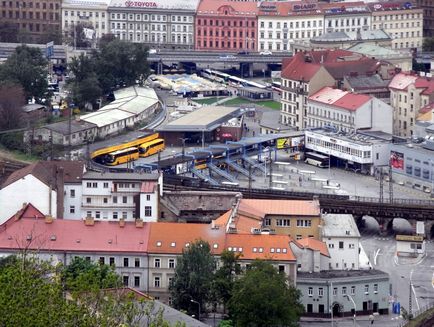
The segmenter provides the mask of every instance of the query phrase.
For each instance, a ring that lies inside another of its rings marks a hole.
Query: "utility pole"
[[[53,160],[53,132],[54,131],[50,130],[50,160]]]
[[[380,183],[380,187],[379,202],[382,203],[384,202],[384,198],[383,189],[384,185],[383,184],[383,167],[380,167],[380,174],[379,179]]]
[[[392,172],[392,166],[393,165],[389,164],[389,201],[392,205],[393,201],[393,189]]]
[[[71,136],[72,125],[71,127],[72,121],[72,104],[73,106],[72,102],[69,106],[68,111],[69,115],[68,120],[68,159],[71,160],[72,160],[71,151],[71,142],[72,134]]]
[[[249,197],[251,197],[252,181],[252,167],[253,166],[249,165],[249,172],[248,185],[249,193]]]
[[[409,321],[412,317],[412,285],[411,276],[410,276],[409,293],[409,312],[408,310],[409,317]]]
[[[269,174],[269,187],[271,190],[272,186],[272,162],[270,159],[269,169],[270,173]]]

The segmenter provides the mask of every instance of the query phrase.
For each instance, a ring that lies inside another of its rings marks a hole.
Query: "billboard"
[[[291,138],[279,138],[281,139],[277,139],[277,149],[282,149],[289,148],[291,145]]]
[[[403,170],[404,168],[404,154],[396,151],[391,151],[390,160],[390,164],[394,169],[398,169]]]

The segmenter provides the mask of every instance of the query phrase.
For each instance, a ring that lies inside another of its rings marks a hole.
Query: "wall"
[[[359,270],[359,238],[355,237],[323,237],[323,241],[326,242],[331,257],[329,264],[329,269],[334,270]],[[343,246],[341,249],[339,246],[342,241]],[[351,245],[354,248],[350,248]]]
[[[31,203],[39,210],[46,215],[50,214],[54,217],[56,217],[57,202],[57,192],[53,190],[51,192],[51,212],[50,209],[50,192],[48,186],[32,175],[28,175],[23,178],[11,184],[0,190],[0,224],[11,217],[21,209],[24,203]]]
[[[64,213],[63,217],[66,219],[81,219],[85,217],[82,214],[81,208],[82,196],[82,184],[65,184],[64,189],[65,193],[64,200]],[[73,206],[75,212],[71,214],[71,206]],[[74,190],[75,196],[71,196],[71,190]]]
[[[279,234],[289,235],[295,239],[299,239],[308,237],[312,237],[319,240],[319,230],[318,226],[322,223],[319,217],[311,216],[306,216],[296,217],[288,215],[268,215],[263,219],[264,227],[274,229],[278,235]],[[279,219],[290,219],[290,226],[285,227],[277,225]],[[310,227],[305,227],[297,226],[297,220],[303,220],[303,225],[305,220],[310,221]],[[265,225],[265,221],[268,219],[271,219],[271,225]]]

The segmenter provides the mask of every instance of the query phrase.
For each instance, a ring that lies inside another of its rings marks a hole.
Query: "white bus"
[[[322,168],[328,168],[329,166],[329,158],[328,156],[312,152],[306,152],[305,155],[305,162],[308,164]]]

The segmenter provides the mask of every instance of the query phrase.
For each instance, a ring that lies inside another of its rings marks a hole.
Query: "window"
[[[75,189],[71,189],[70,192],[70,196],[71,198],[75,198]]]
[[[290,226],[290,219],[277,219],[276,224],[277,226],[281,226],[288,227]]]
[[[97,188],[98,187],[98,183],[96,182],[95,181],[92,185],[93,188]]]
[[[333,247],[334,249],[334,244],[333,243],[329,243],[328,246],[328,247],[332,249]]]
[[[324,290],[321,286],[318,290],[318,296],[322,297],[323,295],[324,297]]]
[[[105,257],[100,257],[99,259],[99,263],[102,265],[106,264],[105,263]]]
[[[145,217],[151,217],[152,215],[152,207],[150,206],[145,206]]]
[[[151,196],[149,195],[150,194],[146,195],[146,201],[150,201],[151,200]]]
[[[343,241],[339,241],[339,249],[344,249],[344,242]]]
[[[123,196],[122,199],[122,203],[125,203],[123,204],[127,203],[127,196]]]
[[[355,295],[355,291],[356,287],[355,286],[351,286],[350,293],[351,295]]]
[[[159,258],[155,258],[157,259],[154,259],[154,267],[156,268],[160,268],[161,264],[161,260]]]
[[[109,260],[109,262],[110,266],[114,266],[115,264],[115,258],[114,257],[110,257]]]
[[[118,212],[113,212],[113,219],[118,219]]]
[[[265,218],[264,221],[264,226],[271,226],[271,219],[269,218]]]
[[[374,284],[373,288],[374,286],[374,292],[375,294],[378,293],[378,284]]]
[[[95,213],[95,217],[96,219],[100,219],[101,218],[101,214],[100,211],[96,211]]]
[[[175,259],[169,259],[168,263],[168,267],[171,268],[175,268]]]
[[[113,196],[113,202],[114,204],[118,202],[117,199],[118,201],[117,196]]]
[[[354,249],[355,248],[355,244],[349,244],[349,249]]]
[[[346,287],[342,287],[342,295],[346,295],[347,293],[347,288]]]
[[[285,271],[285,266],[284,265],[280,265],[278,266],[279,270],[279,273],[284,273]]]
[[[140,267],[140,258],[135,258],[135,267]]]
[[[129,265],[129,258],[124,258],[123,261],[123,265],[124,267],[128,267]]]
[[[155,288],[159,288],[160,286],[160,277],[154,277],[154,286]]]
[[[90,217],[88,218],[92,217],[92,212],[91,211],[87,211],[86,213],[86,217]]]
[[[92,187],[92,183],[91,182],[87,182],[86,185],[87,188],[91,188]]]
[[[140,276],[134,276],[134,287],[135,287],[139,288],[140,286]]]
[[[310,287],[308,289],[308,296],[311,297],[313,296],[313,289],[314,288]]]
[[[108,182],[104,182],[103,184],[103,188],[108,188],[109,187],[109,183]]]
[[[86,198],[86,203],[90,204],[91,202],[91,198],[89,197]]]
[[[122,219],[127,219],[127,212],[122,212]]]
[[[369,285],[365,285],[364,288],[365,295],[366,294],[370,293],[369,292]]]
[[[129,276],[123,276],[123,284],[124,286],[128,286],[129,284]]]
[[[72,214],[75,213],[75,206],[71,205],[70,208],[69,212]]]
[[[335,288],[333,288],[333,296],[336,296],[338,292],[338,290],[335,286]]]

